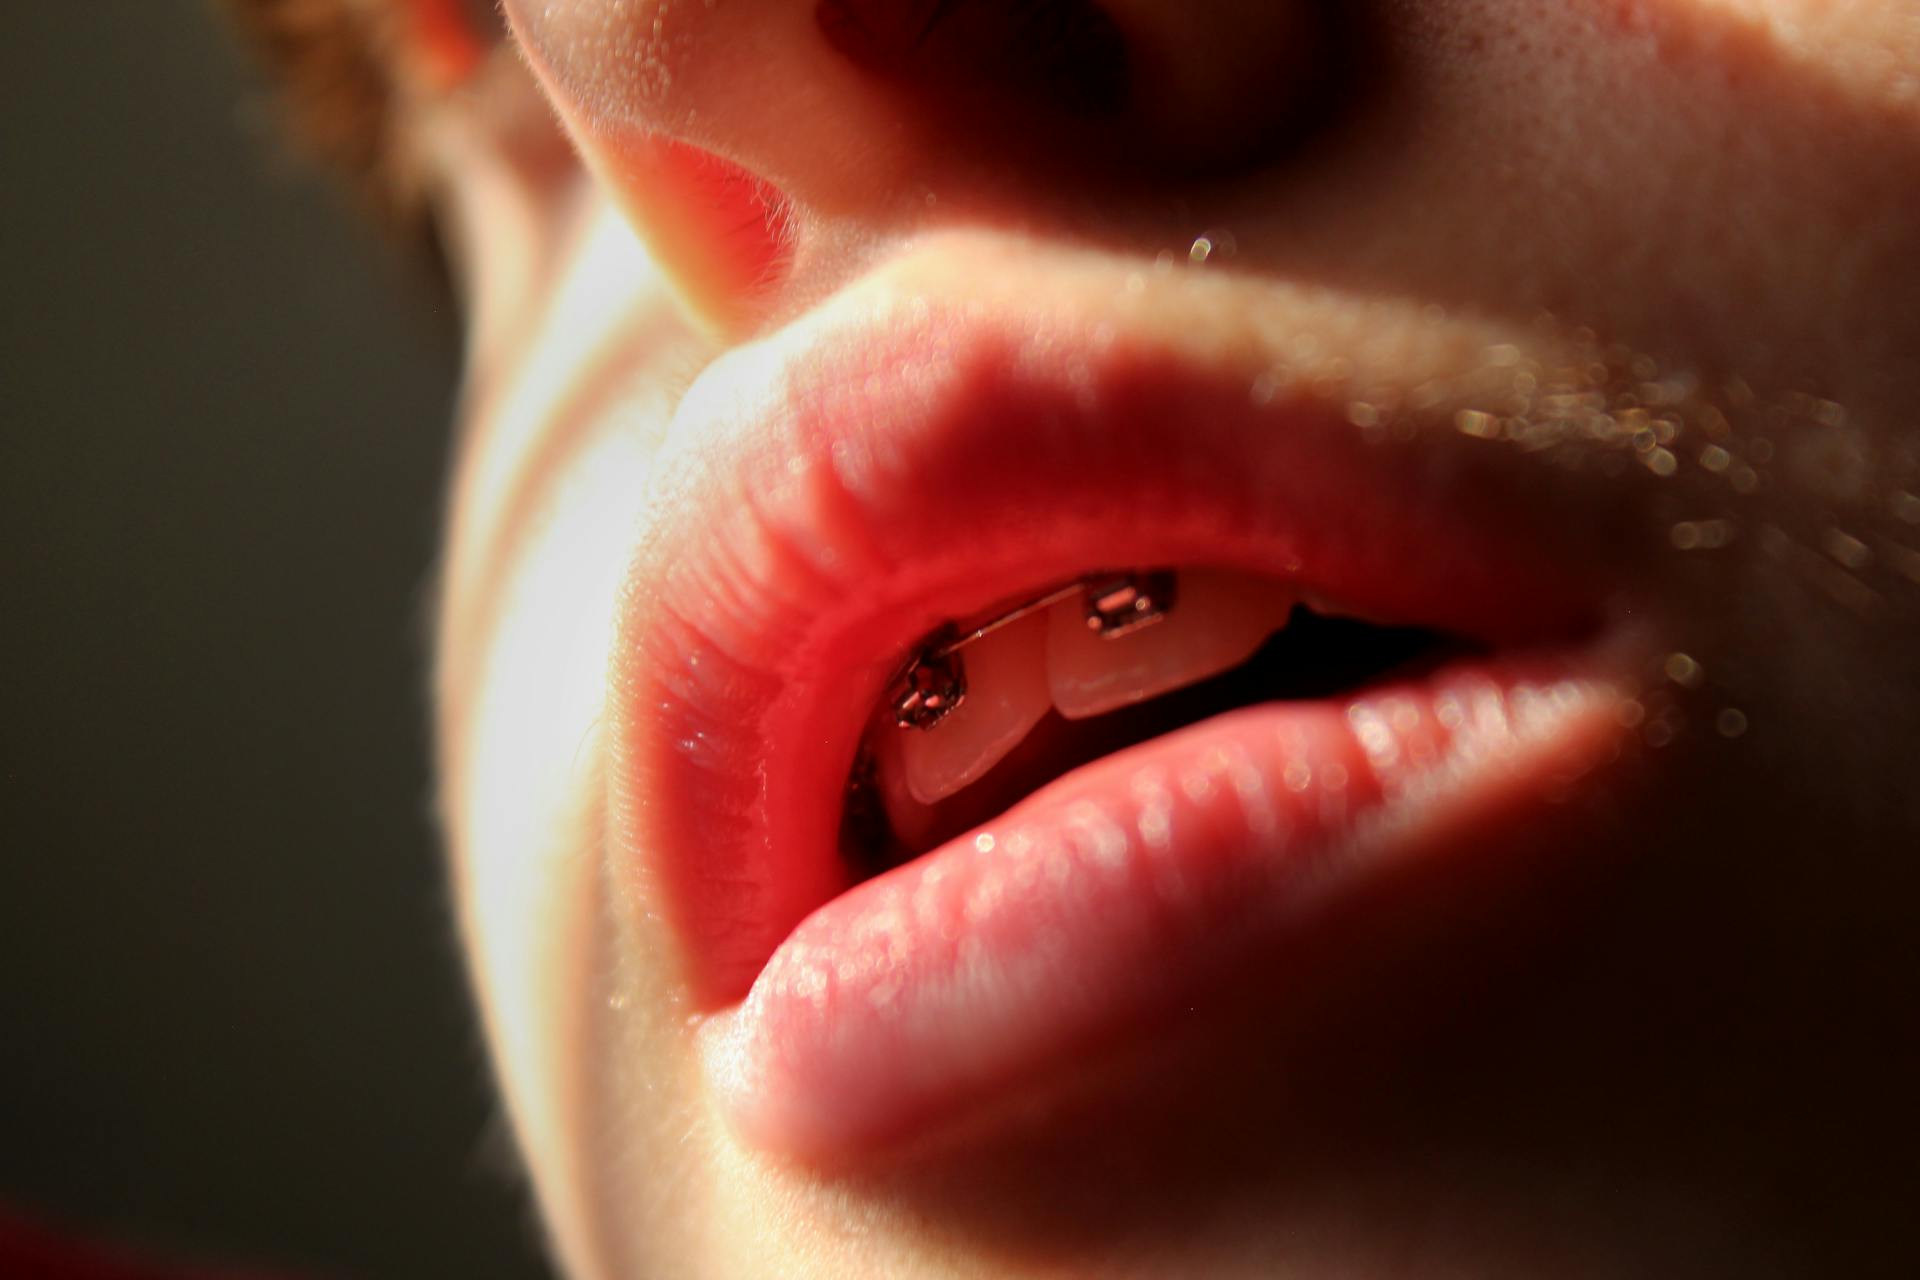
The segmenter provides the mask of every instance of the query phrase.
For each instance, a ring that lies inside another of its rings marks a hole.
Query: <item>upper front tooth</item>
[[[1019,619],[966,645],[959,653],[965,665],[966,696],[954,709],[930,729],[901,731],[902,762],[909,791],[921,804],[929,804],[972,783],[1012,750],[1047,713],[1050,705],[1045,660],[1048,615],[1043,612]]]
[[[1237,666],[1257,651],[1268,635],[1284,627],[1293,601],[1267,581],[1229,571],[1200,569],[1180,572],[1176,605],[1156,624],[1118,638],[1104,637],[1088,627],[1084,602],[1070,599],[1047,610],[1046,673],[1053,705],[1067,718],[1085,718],[1156,696]]]

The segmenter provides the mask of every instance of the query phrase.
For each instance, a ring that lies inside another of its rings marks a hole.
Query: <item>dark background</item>
[[[385,250],[323,181],[276,150],[263,91],[203,0],[71,0],[8,5],[0,49],[7,99],[0,125],[0,995],[0,1207],[167,1254],[252,1262],[336,1277],[535,1276],[538,1238],[495,1109],[456,954],[432,825],[425,725],[425,621],[458,345],[453,323],[421,276]]]

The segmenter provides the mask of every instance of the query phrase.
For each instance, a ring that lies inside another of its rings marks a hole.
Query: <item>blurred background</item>
[[[537,1236],[499,1123],[455,951],[430,810],[423,651],[458,335],[424,277],[381,246],[325,182],[277,149],[264,91],[203,0],[88,0],[9,6],[0,59],[8,90],[0,144],[0,754],[0,1208],[171,1256],[262,1264],[299,1275],[350,1277],[539,1276]]]

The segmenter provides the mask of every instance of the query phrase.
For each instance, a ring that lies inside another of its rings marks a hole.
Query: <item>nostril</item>
[[[931,124],[941,140],[1003,169],[1101,180],[1212,180],[1278,162],[1340,116],[1356,78],[1350,56],[1362,6],[1341,6],[1328,0],[1209,0],[1204,4],[1143,0],[815,0],[814,20],[827,46],[883,86],[907,111]]]
[[[904,4],[896,0],[818,0],[815,19],[829,44],[858,67],[889,81],[924,86],[968,100],[969,105],[1006,105],[1049,108],[1078,118],[1116,115],[1127,108],[1132,88],[1128,45],[1122,32],[1102,8],[1089,0],[925,0]]]

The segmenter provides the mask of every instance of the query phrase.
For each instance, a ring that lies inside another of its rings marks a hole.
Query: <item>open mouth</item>
[[[1343,616],[1333,602],[1304,600],[1277,581],[1233,570],[1191,568],[1096,574],[992,611],[990,617],[939,628],[920,645],[877,706],[849,781],[841,845],[852,869],[864,877],[903,864],[992,819],[1074,769],[1226,712],[1264,703],[1336,698],[1479,651],[1476,641],[1432,630]]]
[[[613,733],[615,848],[643,911],[670,926],[715,1102],[752,1146],[804,1160],[853,1159],[1006,1096],[1246,962],[1348,885],[1523,822],[1540,799],[1618,752],[1625,692],[1604,562],[1557,539],[1507,469],[1463,464],[1459,449],[1386,448],[1356,432],[1347,405],[1321,387],[1247,393],[1269,367],[1258,346],[1180,346],[1201,321],[1161,305],[1128,343],[968,307],[888,309],[868,298],[725,358],[690,390],[677,425],[702,441],[663,486],[686,517],[653,525],[629,579]],[[1443,426],[1471,402],[1434,396],[1419,412]],[[1418,383],[1417,359],[1394,349],[1399,377]]]

